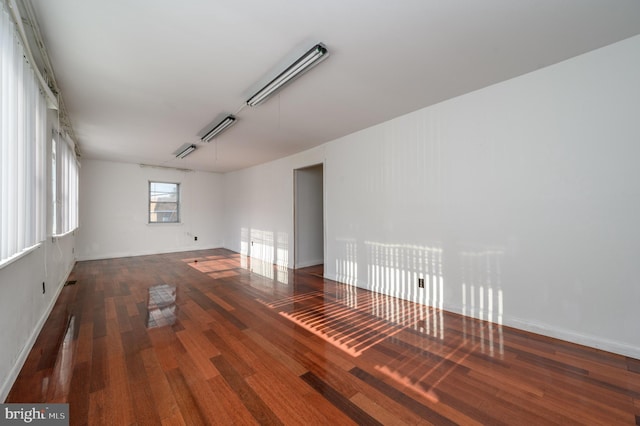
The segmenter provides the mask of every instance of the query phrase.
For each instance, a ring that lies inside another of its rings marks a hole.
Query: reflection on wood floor
[[[71,424],[416,424],[640,424],[640,361],[469,318],[322,279],[322,267],[290,271],[248,259],[230,251],[220,249],[76,263],[71,277],[77,284],[65,288],[5,402],[70,402]]]

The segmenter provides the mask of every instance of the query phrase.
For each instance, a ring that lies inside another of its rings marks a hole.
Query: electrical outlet
[[[418,286],[419,288],[423,288],[425,287],[424,278],[418,278]]]
[[[194,236],[194,241],[197,241],[198,239],[198,237],[196,236]]]

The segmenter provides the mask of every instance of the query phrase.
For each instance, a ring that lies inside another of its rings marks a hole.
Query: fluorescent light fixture
[[[236,121],[236,117],[232,115],[228,115],[219,123],[210,130],[203,136],[202,135],[201,140],[205,142],[209,142],[218,135],[234,124]]]
[[[259,105],[276,92],[288,83],[292,81],[328,57],[328,52],[325,46],[321,42],[313,47],[265,86],[245,102],[252,107]]]
[[[191,153],[196,149],[196,145],[192,144],[185,148],[176,155],[176,157],[182,159],[184,158]]]

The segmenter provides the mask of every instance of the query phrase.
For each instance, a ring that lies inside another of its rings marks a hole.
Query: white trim
[[[514,318],[510,318],[506,320],[504,325],[534,333],[594,348],[637,359],[640,359],[640,347],[634,346],[619,342],[600,338],[595,336],[578,333],[568,330]]]
[[[43,245],[43,241],[41,241],[36,244],[21,251],[21,252],[17,253],[10,257],[1,261],[0,262],[0,269],[2,269],[25,256],[41,247]]]
[[[297,264],[295,268],[298,269],[313,266],[319,265],[324,263],[324,259],[317,259],[315,260],[311,260],[302,262],[298,264]]]
[[[62,238],[74,233],[78,228],[78,227],[75,228],[62,234],[54,234],[53,233],[52,238],[56,239],[58,238]]]
[[[567,329],[555,327],[547,324],[529,321],[524,319],[507,316],[505,314],[501,325],[569,342],[633,358],[640,359],[640,347],[631,345],[624,343],[575,332]],[[444,310],[457,314],[462,315],[462,306],[447,306]],[[487,312],[478,312],[474,315],[465,315],[469,318],[473,318],[486,321],[487,316]],[[482,313],[485,318],[480,318]],[[499,324],[494,321],[493,324]]]

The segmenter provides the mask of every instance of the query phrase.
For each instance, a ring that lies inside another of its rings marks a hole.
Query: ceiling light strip
[[[192,144],[186,147],[186,148],[176,155],[176,159],[177,158],[183,159],[184,158],[191,153],[196,150],[196,145]]]
[[[312,48],[275,78],[246,101],[247,105],[253,107],[258,105],[265,101],[273,94],[284,86],[298,77],[328,57],[328,52],[325,46],[321,42]]]
[[[203,136],[202,136],[201,140],[205,142],[209,142],[218,135],[227,129],[231,126],[236,123],[236,117],[233,115],[229,115],[209,131]]]

